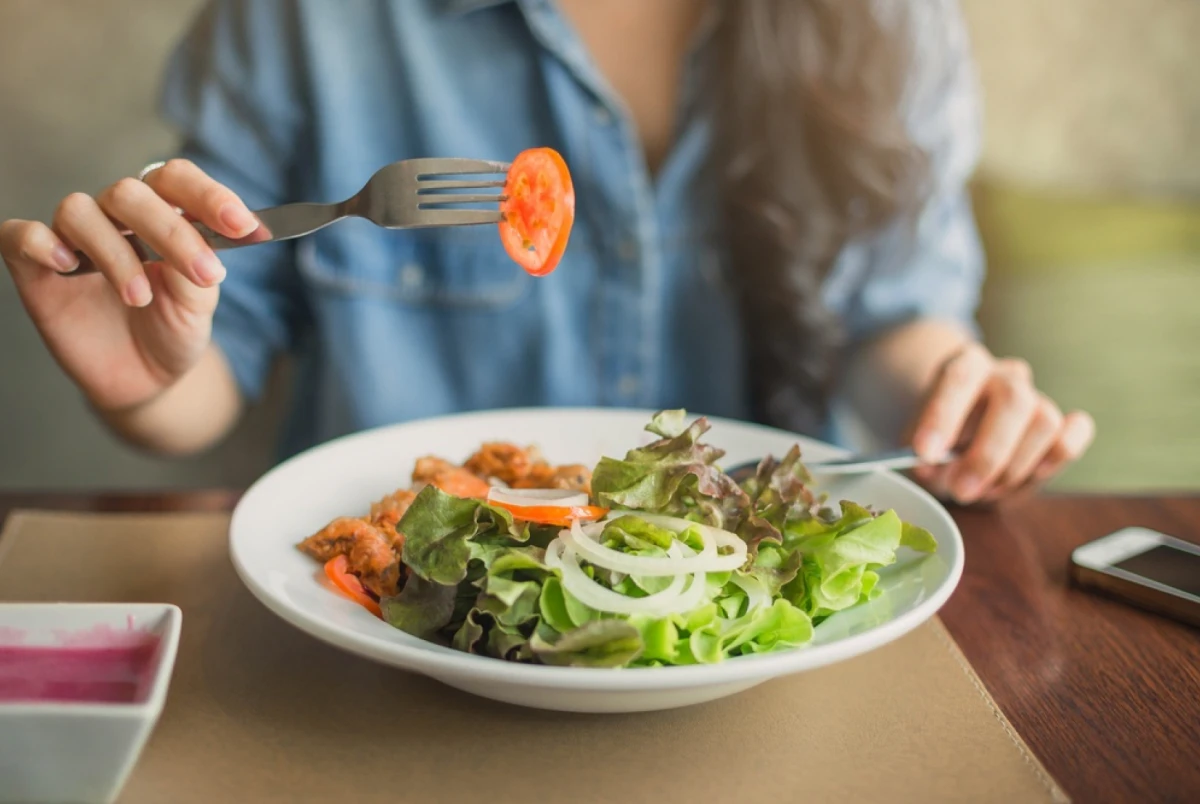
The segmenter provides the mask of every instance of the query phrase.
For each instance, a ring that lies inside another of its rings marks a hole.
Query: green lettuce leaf
[[[722,633],[722,649],[729,655],[744,652],[766,652],[777,648],[798,646],[812,640],[813,628],[810,618],[802,611],[783,599],[776,599],[771,606],[758,608],[726,626]]]
[[[654,547],[668,549],[675,540],[675,534],[671,531],[653,524],[646,520],[633,515],[624,515],[612,520],[605,525],[601,537],[604,544],[613,548],[626,548],[634,550],[642,550]]]
[[[765,457],[758,466],[754,477],[742,484],[751,503],[753,514],[769,523],[778,530],[782,529],[786,520],[798,505],[804,510],[811,510],[819,502],[810,488],[811,477],[801,460],[801,449],[796,444],[779,462],[770,456]]]
[[[679,656],[681,663],[685,662],[691,664],[713,664],[721,661],[725,656],[722,646],[722,637],[721,628],[719,622],[714,622],[690,632],[686,641],[679,642]]]
[[[735,481],[715,465],[724,452],[700,441],[701,436],[711,428],[706,418],[700,417],[687,426],[683,425],[684,410],[658,412],[646,429],[661,437],[647,446],[630,450],[623,460],[603,457],[593,472],[591,491],[600,504],[611,508],[641,510],[694,519],[718,527],[732,529],[729,525],[738,523],[748,508],[748,498]]]
[[[936,552],[937,546],[936,539],[929,531],[907,522],[902,522],[901,545],[917,551],[931,553]]]
[[[430,639],[451,622],[455,609],[457,587],[440,584],[414,575],[409,577],[403,588],[397,596],[381,599],[381,608],[384,620],[394,627],[421,638]]]
[[[812,618],[820,618],[867,600],[878,578],[873,570],[895,562],[895,553],[900,544],[902,524],[895,512],[890,510],[874,518],[861,522],[863,508],[843,503],[843,520],[852,524],[829,540],[821,539],[804,558],[802,571],[808,596],[803,607]]]
[[[534,655],[546,664],[566,666],[617,667],[627,665],[641,654],[644,646],[638,629],[628,622],[616,619],[605,619],[593,621],[560,636],[552,642],[547,641],[539,630],[535,632],[530,640],[530,647]]]
[[[558,633],[565,633],[584,623],[575,622],[572,618],[566,602],[566,593],[559,578],[551,577],[546,580],[542,586],[539,601],[539,609],[542,620]]]
[[[522,544],[528,540],[528,528],[515,523],[511,513],[502,508],[490,506],[478,500],[458,498],[444,493],[433,486],[427,486],[418,495],[397,525],[397,530],[405,534],[402,559],[412,572],[423,579],[446,585],[455,585],[466,579],[468,563],[473,559],[485,558],[489,547]]]
[[[679,629],[671,618],[651,618],[643,616],[629,617],[630,624],[637,628],[643,643],[643,651],[639,658],[639,664],[645,665],[654,662],[661,664],[677,664],[680,638]]]
[[[790,582],[797,576],[802,564],[802,556],[801,551],[767,543],[761,545],[752,563],[745,573],[760,581],[772,598],[778,596],[783,586]]]
[[[463,652],[474,653],[482,653],[481,648],[486,627],[478,620],[485,615],[477,610],[470,610],[466,616],[460,628],[456,631],[451,643],[452,647]]]
[[[529,637],[520,629],[506,625],[498,622],[495,627],[488,632],[486,653],[494,658],[521,661],[527,661],[533,658],[533,654],[530,648]]]
[[[552,576],[552,572],[542,561],[542,551],[536,548],[506,548],[487,568],[486,575],[478,583],[482,590],[476,605],[478,609],[491,615],[498,624],[512,628],[525,624],[540,614],[540,601],[543,583]]]

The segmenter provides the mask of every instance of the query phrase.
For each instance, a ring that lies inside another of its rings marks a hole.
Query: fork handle
[[[223,250],[291,239],[310,234],[347,216],[342,204],[295,203],[253,211],[259,222],[259,227],[245,237],[238,239],[224,237],[204,224],[196,221],[189,222],[213,250]],[[124,237],[142,263],[156,262],[164,259],[152,247],[136,234],[125,232]],[[94,262],[83,252],[75,251],[80,266],[63,276],[75,276],[96,273],[98,269]]]

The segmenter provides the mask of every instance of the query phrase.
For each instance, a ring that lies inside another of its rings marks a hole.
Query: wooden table
[[[1073,497],[1032,498],[990,510],[954,510],[967,544],[965,575],[958,590],[943,610],[942,618],[1007,717],[1070,795],[1079,802],[1200,801],[1200,631],[1068,586],[1068,556],[1074,547],[1124,526],[1139,524],[1200,543],[1200,496],[1165,498]],[[136,495],[0,495],[0,519],[17,507],[95,511],[183,511],[232,509],[237,493],[219,492]]]

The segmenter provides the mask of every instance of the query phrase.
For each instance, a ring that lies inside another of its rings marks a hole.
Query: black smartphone
[[[1113,533],[1083,545],[1073,551],[1071,562],[1071,577],[1080,586],[1102,592],[1136,606],[1200,627],[1200,546],[1146,528],[1130,527]]]

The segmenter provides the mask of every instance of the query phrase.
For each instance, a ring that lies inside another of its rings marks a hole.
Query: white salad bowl
[[[816,627],[813,641],[798,649],[733,658],[711,665],[610,669],[522,664],[465,653],[400,632],[330,589],[318,564],[295,548],[297,543],[338,516],[365,514],[372,502],[408,484],[415,460],[429,454],[460,462],[489,440],[537,446],[551,464],[594,464],[603,456],[622,458],[628,450],[655,439],[643,430],[653,411],[573,409],[522,409],[457,415],[402,424],[354,434],[311,449],[277,466],[253,485],[235,507],[229,540],[234,567],[249,590],[276,615],[312,636],[354,654],[425,675],[450,686],[487,698],[530,707],[577,712],[629,712],[665,709],[712,701],[778,677],[829,665],[870,651],[901,637],[932,617],[955,590],[963,569],[963,542],[954,521],[934,498],[902,476],[889,472],[837,478],[816,485],[835,503],[843,498],[881,510],[893,508],[902,519],[929,530],[939,543],[935,554],[922,554],[901,547],[894,564],[880,571],[879,597],[833,615]],[[797,442],[806,458],[819,459],[843,454],[831,446],[772,428],[715,418],[704,441],[727,451],[720,465],[731,466],[770,454],[780,458]]]
[[[0,802],[27,804],[71,803],[76,804],[107,804],[117,798],[158,720],[165,703],[181,633],[182,613],[175,605],[143,603],[0,603],[0,648],[82,651],[140,647],[148,651],[132,683],[131,699],[108,702],[85,700],[0,700]],[[37,678],[50,679],[64,672],[52,664],[42,664]],[[0,669],[6,682],[24,678],[11,666]],[[105,669],[87,681],[114,681]]]

